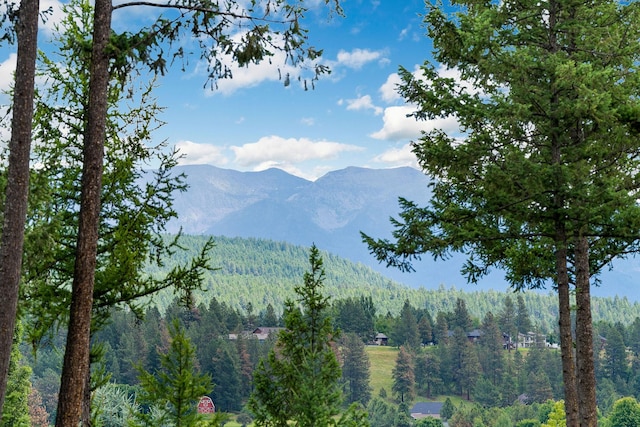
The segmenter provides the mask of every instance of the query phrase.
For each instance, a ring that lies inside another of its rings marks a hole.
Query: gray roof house
[[[418,402],[411,408],[410,412],[411,416],[415,419],[420,419],[429,416],[436,418],[440,418],[440,412],[444,402]]]

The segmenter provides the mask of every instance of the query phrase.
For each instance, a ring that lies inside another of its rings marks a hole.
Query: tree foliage
[[[191,267],[182,262],[154,277],[146,273],[149,266],[162,266],[167,258],[174,256],[180,251],[179,236],[168,238],[162,234],[167,221],[175,216],[172,193],[185,190],[183,178],[172,173],[177,160],[173,154],[163,154],[164,145],[151,145],[154,130],[160,125],[154,117],[161,111],[150,94],[153,84],[138,86],[131,80],[126,87],[114,87],[109,96],[108,130],[105,151],[108,160],[103,177],[100,230],[94,302],[94,324],[99,325],[106,321],[111,307],[125,305],[142,315],[140,298],[166,288],[182,289],[185,301],[208,263],[194,253],[193,260],[198,260]],[[73,2],[65,7],[66,18],[60,25],[55,52],[52,58],[41,55],[38,72],[48,86],[38,93],[34,121],[34,133],[40,142],[32,155],[41,166],[32,173],[31,205],[29,219],[24,297],[26,310],[36,319],[29,331],[35,343],[67,319],[71,295],[69,288],[74,272],[73,260],[77,237],[80,180],[82,165],[80,156],[86,120],[85,107],[88,101],[88,73],[84,66],[88,56],[80,47],[89,42],[92,9],[87,2]],[[156,172],[142,172],[142,166],[154,162],[160,164]],[[121,112],[120,105],[124,101],[130,109]],[[48,300],[46,311],[37,301]],[[205,247],[211,247],[211,243],[203,242]]]
[[[278,336],[278,341],[266,360],[261,360],[254,374],[254,390],[248,404],[249,409],[254,413],[256,426],[286,426],[289,420],[301,426],[334,425],[342,403],[342,397],[339,381],[342,373],[336,355],[335,340],[339,333],[333,326],[328,314],[329,298],[321,294],[325,275],[322,259],[317,248],[312,246],[309,257],[311,271],[304,274],[304,285],[295,288],[298,298],[298,304],[291,300],[285,302],[284,324],[285,328]],[[338,424],[345,425],[362,416],[351,410],[339,420]]]
[[[31,390],[31,386],[30,377],[32,373],[32,369],[23,363],[19,347],[22,337],[23,327],[21,323],[17,323],[14,339],[11,348],[11,357],[9,367],[9,372],[7,378],[7,386],[5,403],[2,410],[2,415],[0,422],[0,427],[28,427],[32,424],[29,415],[29,410],[28,401]]]
[[[410,404],[415,396],[415,385],[414,362],[412,353],[407,347],[401,346],[396,359],[394,367],[392,371],[393,383],[392,390],[398,401],[398,402]]]
[[[614,404],[613,409],[609,417],[610,427],[625,427],[638,425],[640,422],[640,406],[635,398],[627,397],[618,400]]]
[[[345,397],[345,401],[350,404],[358,401],[363,407],[367,405],[371,397],[370,374],[370,360],[365,350],[365,346],[362,340],[355,333],[346,333],[342,338],[340,342],[341,346],[342,372],[343,392]]]
[[[307,45],[306,30],[299,24],[307,9],[304,3],[283,1],[269,2],[265,6],[260,2],[199,2],[183,1],[163,3],[143,2],[124,2],[114,6],[111,0],[96,0],[94,8],[91,42],[80,45],[83,51],[90,54],[88,64],[88,86],[89,90],[82,144],[82,168],[79,209],[78,234],[75,256],[68,330],[57,422],[59,426],[74,427],[80,415],[80,408],[89,374],[89,355],[91,324],[100,232],[102,179],[105,160],[104,147],[107,134],[108,106],[110,87],[124,84],[141,64],[148,67],[152,73],[163,74],[167,67],[167,57],[181,57],[186,53],[181,45],[170,54],[163,44],[168,43],[171,51],[185,33],[198,42],[202,58],[208,65],[208,79],[214,81],[219,78],[231,77],[230,66],[225,64],[224,58],[241,66],[261,62],[277,52],[285,53],[286,61],[296,66],[304,60],[316,61],[322,52]],[[116,33],[110,28],[114,10],[133,5],[168,9],[178,13],[170,17],[161,14],[150,27],[131,32]],[[328,71],[323,65],[313,64],[315,76]],[[241,37],[235,37],[233,31],[242,28]],[[339,10],[338,3],[325,2]],[[288,74],[283,80],[288,84]]]
[[[638,4],[604,0],[587,4],[562,0],[547,1],[484,3],[472,1],[440,3],[428,7],[425,22],[435,47],[434,59],[415,73],[402,69],[401,95],[418,106],[414,115],[418,119],[446,118],[458,122],[460,133],[448,134],[440,128],[429,131],[413,146],[422,169],[433,178],[431,206],[423,208],[408,200],[401,200],[400,220],[394,220],[394,242],[363,237],[380,261],[410,271],[412,260],[428,252],[438,259],[455,251],[470,255],[462,270],[472,283],[495,267],[504,269],[508,281],[517,289],[552,285],[558,292],[568,420],[575,424],[596,425],[590,294],[590,278],[615,258],[637,250],[640,210],[637,202],[640,105],[638,99]],[[575,283],[576,307],[576,362],[572,357],[569,283]]]
[[[206,416],[197,412],[197,404],[201,397],[206,395],[212,391],[213,387],[210,375],[198,373],[195,363],[195,349],[178,322],[174,321],[170,326],[170,334],[171,340],[169,348],[166,353],[160,355],[160,368],[152,373],[140,368],[140,384],[142,391],[136,401],[141,405],[154,407],[160,415],[155,417],[153,412],[136,412],[134,425],[141,426],[170,425],[178,427],[194,427],[201,424]],[[220,419],[212,420],[210,425],[219,425]]]

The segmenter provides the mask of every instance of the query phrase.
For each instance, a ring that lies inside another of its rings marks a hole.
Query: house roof
[[[439,415],[444,402],[418,402],[411,408],[410,412],[412,415],[416,414],[424,414]]]
[[[386,339],[388,338],[385,334],[381,333],[378,333],[375,338],[378,339]]]
[[[279,327],[265,327],[261,326],[253,330],[253,334],[268,334],[275,332],[277,333],[285,328]]]

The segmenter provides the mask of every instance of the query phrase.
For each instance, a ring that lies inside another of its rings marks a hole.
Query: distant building
[[[273,336],[274,337],[285,328],[277,327],[259,327],[255,329],[243,331],[238,334],[229,334],[228,339],[231,340],[236,340],[240,337],[247,339],[256,339],[260,341],[264,341],[268,339]]]
[[[375,337],[374,341],[376,345],[379,345],[384,346],[388,345],[388,338],[385,334],[381,333],[378,333]]]
[[[428,417],[440,418],[440,412],[444,403],[445,402],[418,402],[411,408],[410,413],[411,417],[415,419],[419,419],[423,418]]]

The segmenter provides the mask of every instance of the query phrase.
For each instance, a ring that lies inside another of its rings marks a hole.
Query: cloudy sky
[[[341,2],[346,17],[328,16],[324,2],[316,0],[308,4],[317,3],[302,24],[309,28],[309,44],[324,50],[322,62],[331,68],[331,74],[320,78],[314,89],[305,91],[295,78],[300,71],[286,68],[277,54],[270,63],[233,70],[233,79],[220,80],[214,90],[207,86],[204,67],[195,60],[185,72],[176,67],[157,81],[157,103],[166,108],[161,118],[167,124],[155,134],[158,141],[164,140],[181,152],[183,164],[207,164],[238,170],[261,170],[274,166],[308,179],[315,179],[328,171],[351,166],[383,168],[416,164],[408,143],[417,138],[421,130],[432,126],[451,127],[456,125],[448,122],[424,123],[405,116],[413,110],[396,93],[399,66],[413,70],[431,56],[431,46],[421,21],[424,5],[423,0],[345,0]],[[135,32],[135,15],[155,16],[157,10],[135,10],[124,8],[114,12],[114,26]],[[0,51],[0,89],[9,88],[16,55],[6,45]],[[50,28],[59,17],[56,0],[43,0],[43,8],[53,7],[54,14],[41,32],[40,41],[44,47],[51,33]],[[292,75],[291,83],[287,88],[279,78],[278,68]]]

